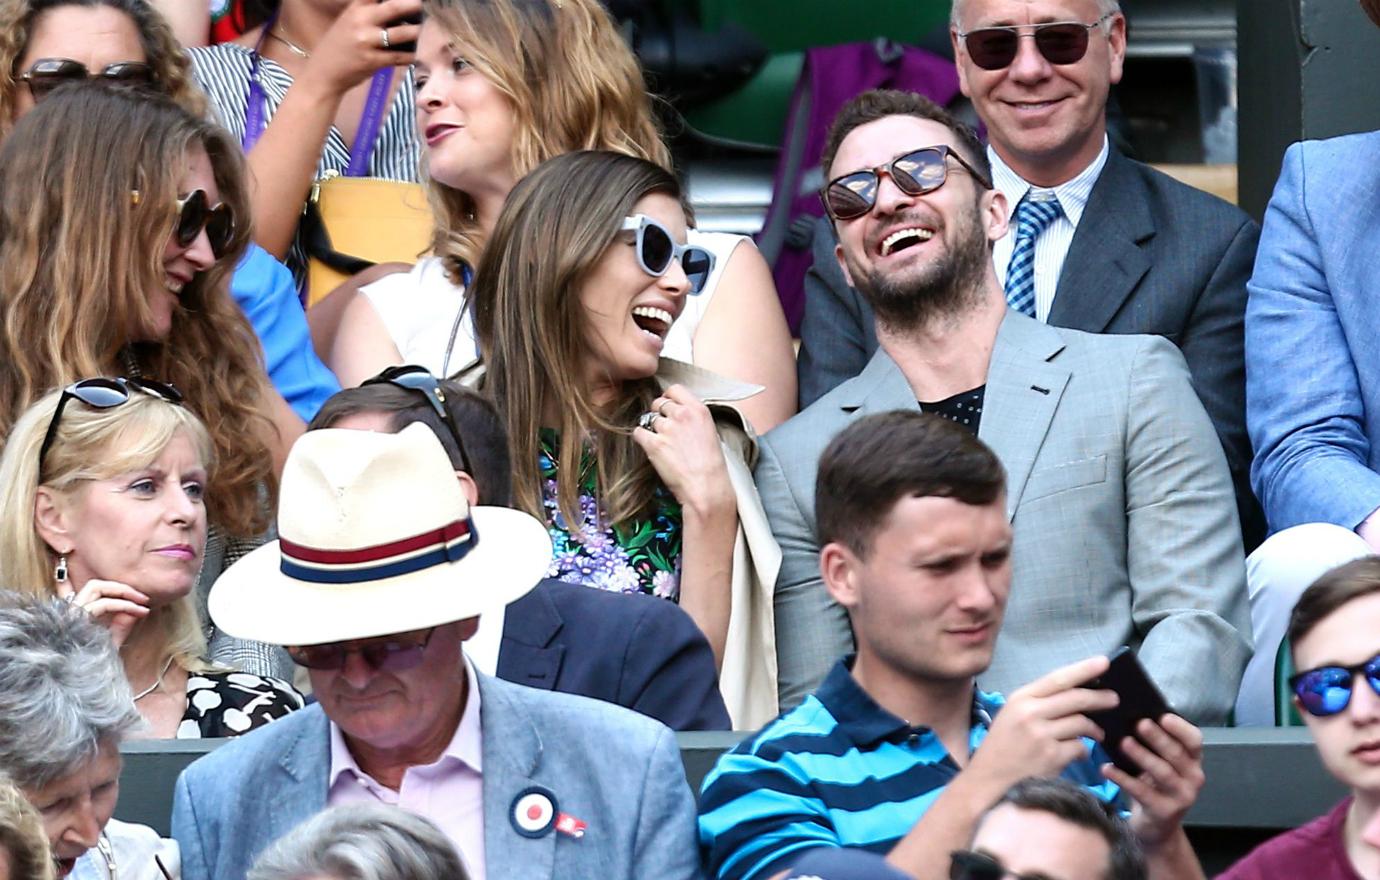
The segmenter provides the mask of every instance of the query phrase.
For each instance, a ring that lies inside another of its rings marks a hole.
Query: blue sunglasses
[[[659,277],[666,273],[674,260],[679,259],[689,282],[689,294],[695,295],[702,292],[713,269],[715,262],[714,254],[702,247],[691,245],[681,245],[675,242],[669,230],[659,222],[643,214],[634,214],[624,219],[620,231],[636,233],[635,241],[636,255],[640,268],[649,275]]]
[[[1291,690],[1298,699],[1300,704],[1309,714],[1319,717],[1328,717],[1344,711],[1350,703],[1357,673],[1363,673],[1371,688],[1380,696],[1380,654],[1366,661],[1352,666],[1332,665],[1319,667],[1293,675],[1288,681]]]

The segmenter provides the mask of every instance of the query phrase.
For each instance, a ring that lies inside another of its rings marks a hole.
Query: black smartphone
[[[1104,674],[1082,686],[1091,689],[1105,689],[1115,691],[1120,697],[1119,705],[1109,710],[1087,713],[1088,717],[1104,731],[1103,747],[1114,765],[1132,775],[1138,775],[1142,769],[1121,750],[1120,743],[1125,737],[1134,735],[1135,726],[1143,719],[1157,720],[1165,714],[1173,711],[1132,650],[1123,646],[1110,656],[1110,666]]]
[[[388,22],[386,27],[395,27],[409,24],[420,25],[422,21],[422,13],[418,12],[411,15],[402,17]],[[415,53],[418,44],[414,40],[400,43],[394,43],[389,47],[390,51],[405,53]]]

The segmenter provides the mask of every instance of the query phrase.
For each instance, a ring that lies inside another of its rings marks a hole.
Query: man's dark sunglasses
[[[377,672],[397,672],[414,668],[422,662],[425,650],[436,630],[433,626],[420,641],[402,639],[395,636],[355,641],[301,646],[290,646],[285,649],[292,660],[299,665],[309,669],[336,670],[343,668],[349,655],[357,652],[367,665]]]
[[[425,398],[446,427],[459,453],[461,470],[474,476],[474,472],[459,431],[446,404],[446,395],[440,380],[424,367],[416,365],[401,365],[388,368],[361,383],[361,387],[377,384],[389,384],[420,395]]]
[[[908,195],[917,196],[934,191],[945,183],[949,169],[946,158],[951,156],[986,189],[991,189],[992,183],[956,151],[947,145],[938,145],[914,150],[898,156],[888,164],[849,173],[833,179],[821,191],[821,198],[830,217],[836,221],[846,221],[865,215],[874,207],[882,173],[888,174],[899,189]]]
[[[172,385],[141,378],[117,378],[95,377],[81,380],[66,387],[60,397],[40,448],[38,463],[40,478],[47,452],[55,439],[62,415],[69,401],[75,399],[95,409],[109,409],[126,403],[131,398],[131,389],[159,398],[173,404],[182,404],[182,394]]]
[[[219,259],[227,252],[235,233],[234,213],[228,204],[221,203],[211,206],[207,194],[202,189],[196,189],[186,196],[177,200],[178,216],[175,232],[176,241],[181,248],[189,248],[204,228],[213,253]]]
[[[1026,35],[1033,38],[1039,52],[1052,65],[1068,65],[1076,63],[1084,57],[1088,48],[1090,31],[1114,16],[1116,12],[1109,12],[1092,23],[1072,22],[1060,22],[1018,27],[1014,26],[986,27],[958,33],[959,38],[963,40],[969,56],[978,67],[991,71],[1004,69],[1013,63],[1019,51],[1019,40]],[[1022,34],[1022,28],[1028,28],[1030,32]]]
[[[28,87],[35,102],[39,102],[58,87],[69,82],[84,80],[90,77],[98,77],[115,83],[139,86],[151,86],[156,80],[152,66],[146,63],[129,61],[109,64],[98,73],[92,75],[85,65],[75,60],[62,58],[44,58],[36,61],[29,69],[18,76]]]
[[[1035,877],[1008,871],[998,860],[984,854],[966,850],[952,851],[949,873],[950,880],[1048,880],[1043,873]]]
[[[1366,680],[1376,694],[1380,696],[1380,654],[1364,662],[1350,666],[1334,665],[1324,666],[1301,672],[1290,677],[1288,681],[1290,689],[1298,699],[1300,704],[1309,714],[1319,717],[1328,717],[1344,711],[1349,704],[1354,691],[1356,676],[1363,673]]]

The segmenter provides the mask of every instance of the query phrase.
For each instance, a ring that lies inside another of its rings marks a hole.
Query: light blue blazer
[[[1290,147],[1266,214],[1248,298],[1245,337],[1248,430],[1255,452],[1251,482],[1273,531],[1308,522],[1327,522],[1353,529],[1380,504],[1380,292],[1380,131],[1320,141],[1301,142]]]
[[[611,880],[653,877],[684,880],[701,877],[696,840],[695,806],[673,734],[662,724],[623,708],[577,696],[522,687],[480,674],[486,874],[488,880]],[[189,766],[177,780],[173,811],[173,835],[182,849],[182,880],[242,880],[258,854],[275,840],[326,805],[329,759],[329,721],[319,705],[314,705],[225,745]],[[552,832],[537,838],[521,837],[510,820],[515,797],[529,786],[542,786],[554,794],[559,809],[588,823],[581,839]]]

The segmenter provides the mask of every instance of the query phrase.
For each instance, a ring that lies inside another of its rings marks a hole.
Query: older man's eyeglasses
[[[958,33],[966,48],[969,56],[978,67],[990,71],[1001,70],[1011,65],[1018,55],[1020,38],[1031,37],[1043,57],[1052,65],[1070,65],[1082,60],[1088,48],[1090,32],[1118,13],[1110,12],[1091,23],[1073,22],[1058,22],[1024,26],[985,27]]]
[[[833,179],[825,186],[820,195],[827,212],[836,221],[845,221],[866,215],[875,205],[882,174],[888,174],[898,188],[907,195],[916,196],[934,191],[944,185],[949,171],[947,157],[952,157],[986,189],[992,188],[990,181],[952,148],[946,145],[938,145],[914,150],[898,156],[889,163],[870,169],[856,171]]]
[[[292,660],[299,665],[309,669],[336,670],[343,668],[350,654],[358,653],[363,661],[375,671],[386,672],[404,671],[418,666],[423,660],[425,650],[436,630],[433,626],[420,640],[393,636],[357,641],[286,647],[287,652]]]

